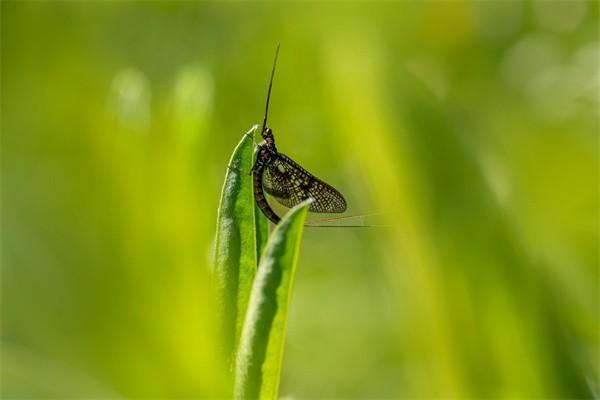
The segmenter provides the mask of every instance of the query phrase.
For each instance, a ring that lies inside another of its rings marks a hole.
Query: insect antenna
[[[276,50],[272,68],[268,90],[266,102],[265,114],[264,115],[262,128],[261,135],[265,136],[264,135],[264,133],[266,129],[267,120],[269,105],[271,91],[274,75],[280,47],[280,44],[278,44]]]

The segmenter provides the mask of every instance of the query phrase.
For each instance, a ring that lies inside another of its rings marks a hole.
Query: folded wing
[[[266,167],[263,176],[263,184],[264,190],[277,200],[281,204],[290,208],[309,198],[313,198],[313,202],[309,207],[309,211],[317,213],[340,213],[345,211],[347,207],[345,199],[336,189],[312,175],[284,154],[278,153],[276,158]]]

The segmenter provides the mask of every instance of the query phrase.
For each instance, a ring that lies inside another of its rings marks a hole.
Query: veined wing
[[[288,157],[281,153],[277,153],[277,157],[275,157],[269,165],[265,167],[263,178],[263,184],[264,190],[272,196],[281,204],[290,208],[309,198],[314,199],[309,207],[309,211],[319,213],[340,213],[345,211],[347,206],[344,198],[336,189],[312,175]]]

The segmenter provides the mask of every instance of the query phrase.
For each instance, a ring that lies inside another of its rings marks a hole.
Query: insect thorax
[[[257,146],[257,148],[255,152],[255,156],[256,164],[260,166],[266,166],[270,164],[277,156],[277,151],[273,142],[269,143],[270,142],[263,142]]]

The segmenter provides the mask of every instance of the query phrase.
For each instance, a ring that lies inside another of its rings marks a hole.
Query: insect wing
[[[343,197],[336,189],[312,175],[284,154],[278,153],[269,165],[265,167],[263,178],[263,184],[264,190],[272,196],[281,204],[290,208],[309,198],[314,199],[309,207],[309,211],[317,213],[340,213],[346,210],[346,202]]]

